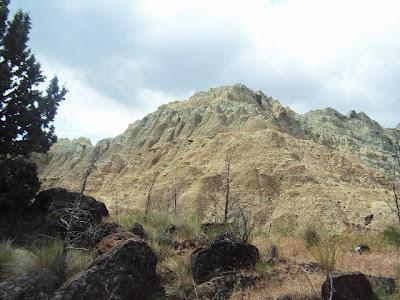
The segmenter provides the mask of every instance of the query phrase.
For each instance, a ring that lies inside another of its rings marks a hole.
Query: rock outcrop
[[[50,299],[55,290],[57,289],[60,284],[59,278],[52,273],[46,269],[40,269],[28,272],[6,281],[0,283],[0,299],[15,300],[23,299],[28,300],[46,300]]]
[[[261,278],[255,275],[251,275],[237,274],[233,272],[216,277],[215,277],[208,281],[201,284],[196,287],[196,299],[228,299],[232,292],[236,288],[241,288],[243,289],[254,285]]]
[[[104,150],[87,182],[87,193],[121,211],[143,209],[147,192],[155,173],[160,172],[152,191],[154,208],[166,210],[171,208],[171,190],[175,190],[180,209],[189,214],[196,214],[206,221],[211,214],[212,206],[209,195],[214,194],[217,200],[223,197],[221,190],[224,178],[224,159],[229,154],[232,159],[233,192],[252,208],[258,224],[263,225],[273,220],[275,224],[305,225],[310,218],[318,217],[332,228],[344,229],[352,224],[364,224],[360,211],[366,214],[375,214],[374,222],[368,226],[375,230],[391,222],[391,212],[383,200],[390,191],[387,185],[389,179],[387,171],[392,163],[392,132],[382,127],[363,113],[354,112],[344,115],[332,109],[317,110],[300,115],[260,92],[255,92],[242,85],[220,87],[197,93],[186,101],[177,101],[161,106],[154,112],[130,125],[124,133],[112,139],[103,140],[94,145],[84,138],[72,140],[60,139],[47,154],[38,158],[40,177],[44,188],[59,186],[78,191],[81,185],[81,179],[94,154]]]
[[[96,200],[92,197],[75,192],[69,192],[65,189],[61,188],[54,188],[40,192],[37,196],[35,200],[27,209],[20,213],[10,214],[0,214],[0,237],[13,240],[17,244],[24,244],[28,245],[39,242],[45,239],[64,238],[68,226],[72,234],[71,239],[86,246],[91,242],[91,234],[87,231],[101,222],[102,218],[108,216],[108,211],[104,203]]]
[[[54,299],[66,300],[71,299],[147,299],[154,289],[154,285],[157,279],[155,270],[157,259],[147,243],[142,240],[138,240],[130,239],[99,258],[85,271],[80,273],[66,282],[56,293]]]
[[[371,300],[373,296],[373,291],[370,283],[365,275],[361,273],[357,272],[351,273],[332,273],[328,274],[326,280],[322,286],[322,299],[327,300]]]
[[[214,277],[215,277],[224,272],[241,270],[255,265],[259,261],[260,257],[258,249],[254,246],[248,243],[232,241],[228,239],[221,240],[217,240],[210,243],[210,245],[196,250],[190,255],[190,265],[195,283],[203,283]]]

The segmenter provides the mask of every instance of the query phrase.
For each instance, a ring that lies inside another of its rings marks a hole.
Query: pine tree
[[[33,153],[45,153],[56,140],[53,123],[59,104],[64,99],[67,92],[65,88],[59,88],[57,76],[51,80],[48,89],[43,93],[38,86],[45,81],[40,65],[28,45],[31,22],[29,15],[21,10],[16,12],[12,20],[8,20],[9,8],[8,10],[9,0],[0,0],[0,165],[2,169],[1,175],[7,178],[0,178],[2,184],[0,188],[0,207],[16,198],[20,202],[29,201],[37,191],[39,187],[35,166],[25,160]],[[17,178],[24,191],[24,195],[20,197],[14,194],[20,192],[13,177]],[[21,207],[13,204],[9,207]],[[28,178],[23,178],[25,173]]]

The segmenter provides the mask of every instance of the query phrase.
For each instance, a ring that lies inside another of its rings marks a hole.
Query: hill
[[[300,115],[260,92],[255,92],[240,84],[230,86],[224,86],[197,93],[185,101],[177,101],[161,106],[154,112],[130,125],[125,132],[115,138],[102,140],[93,146],[87,138],[59,140],[46,155],[38,158],[39,171],[43,189],[59,186],[72,190],[80,190],[84,172],[97,153],[99,157],[95,168],[88,179],[86,192],[107,204],[112,211],[144,209],[148,188],[158,172],[152,193],[153,209],[169,210],[175,193],[179,211],[196,214],[204,220],[211,220],[214,212],[214,198],[222,200],[225,176],[224,161],[227,156],[231,157],[232,179],[232,194],[252,209],[259,226],[266,226],[270,223],[281,226],[300,226],[318,221],[341,230],[347,227],[362,226],[365,215],[374,214],[375,218],[370,227],[377,229],[392,221],[392,214],[383,199],[391,200],[390,171],[392,164],[393,135],[396,129],[385,129],[362,112],[351,111],[346,116],[330,108],[313,111]]]

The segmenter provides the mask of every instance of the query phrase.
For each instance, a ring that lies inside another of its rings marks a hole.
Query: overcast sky
[[[331,0],[246,0],[29,0],[12,0],[11,10],[19,8],[29,12],[33,23],[30,45],[48,78],[56,73],[69,90],[66,101],[61,104],[56,121],[56,131],[59,137],[89,137],[93,141],[120,134],[134,121],[155,110],[159,105],[178,99],[185,99],[196,91],[227,84],[242,83],[255,90],[260,90],[300,113],[319,108],[332,107],[344,113],[351,109],[362,110],[386,127],[393,127],[400,122],[400,3],[396,0]]]

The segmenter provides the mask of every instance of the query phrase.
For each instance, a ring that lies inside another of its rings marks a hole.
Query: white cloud
[[[61,103],[55,121],[57,134],[61,137],[76,138],[82,136],[90,137],[92,142],[96,142],[100,139],[108,137],[113,137],[121,133],[127,128],[129,124],[151,112],[147,110],[138,110],[133,107],[128,107],[114,99],[104,96],[87,84],[87,79],[84,75],[59,64],[41,58],[40,61],[44,62],[44,73],[50,79],[55,73],[61,80],[61,82],[66,82],[69,91],[67,95],[66,100]],[[160,92],[143,89],[138,94],[138,101],[149,101],[151,98],[152,104],[160,105],[166,102],[172,95],[165,96]]]
[[[242,82],[252,88],[260,90],[301,112],[330,106],[344,113],[351,109],[363,110],[385,126],[395,126],[400,120],[400,86],[397,81],[400,76],[400,2],[392,0],[285,0],[279,1],[257,0],[204,0],[200,1],[164,0],[94,0],[76,1],[58,0],[64,8],[57,11],[60,17],[74,18],[80,24],[76,29],[72,23],[57,30],[61,33],[71,28],[75,41],[59,40],[67,47],[73,47],[73,53],[82,53],[79,58],[68,56],[68,51],[58,58],[59,48],[49,48],[39,60],[50,74],[57,73],[62,81],[67,83],[70,92],[66,101],[61,105],[56,125],[59,136],[75,137],[83,134],[95,139],[119,134],[133,121],[156,109],[160,104],[188,97],[192,91],[230,83]],[[81,29],[86,24],[95,24]],[[45,22],[43,17],[36,20]],[[50,41],[48,47],[55,45]]]

